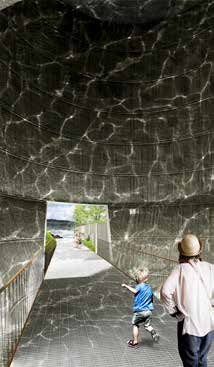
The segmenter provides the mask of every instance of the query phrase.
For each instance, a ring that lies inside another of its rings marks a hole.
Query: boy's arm
[[[122,287],[124,287],[128,289],[129,290],[134,294],[138,293],[138,290],[128,285],[124,284],[122,284]]]

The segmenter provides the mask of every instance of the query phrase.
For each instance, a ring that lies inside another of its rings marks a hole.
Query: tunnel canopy
[[[188,10],[202,1],[200,0],[180,0],[178,1],[172,0],[101,0],[62,0],[62,2],[88,14],[100,20],[117,22],[118,23],[139,23],[144,24],[158,22],[161,20]],[[0,5],[0,10],[21,1],[19,0],[3,0]]]

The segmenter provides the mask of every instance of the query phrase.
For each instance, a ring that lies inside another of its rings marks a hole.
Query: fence
[[[41,260],[42,250],[41,249],[34,254],[34,256],[5,284],[0,289],[0,361],[0,367],[5,367],[10,365],[23,329],[30,311],[34,299],[42,279],[37,276],[38,265],[37,262]]]
[[[81,234],[81,236],[85,239],[90,238],[95,246],[97,254],[108,260],[108,261],[112,259],[111,239],[109,223],[105,223],[97,223],[80,226],[75,230],[78,230]]]

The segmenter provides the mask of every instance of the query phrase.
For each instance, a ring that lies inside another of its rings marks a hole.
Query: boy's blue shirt
[[[140,283],[136,285],[135,288],[138,292],[134,295],[133,306],[133,310],[134,312],[148,310],[152,310],[154,309],[153,302],[153,292],[151,286],[147,283]]]

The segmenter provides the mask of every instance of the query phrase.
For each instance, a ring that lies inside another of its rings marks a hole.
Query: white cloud
[[[47,205],[47,219],[66,220],[73,220],[73,212],[75,205],[75,204],[68,203],[52,202],[48,202]]]

